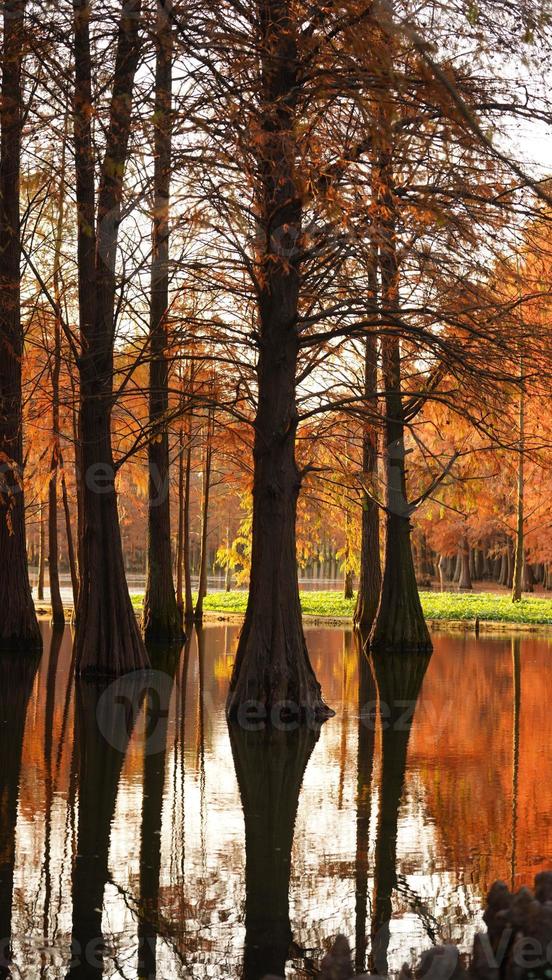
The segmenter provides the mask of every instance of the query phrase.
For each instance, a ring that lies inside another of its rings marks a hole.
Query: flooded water
[[[269,735],[227,727],[223,711],[237,628],[216,625],[194,634],[181,652],[156,654],[155,673],[101,687],[71,683],[71,632],[53,638],[45,629],[45,652],[40,662],[0,658],[0,975],[29,979],[74,977],[145,978],[307,976],[338,932],[345,932],[354,948],[357,970],[397,971],[404,960],[437,941],[452,941],[467,949],[481,923],[481,910],[488,885],[498,877],[518,887],[552,865],[552,717],[546,697],[552,683],[552,647],[550,639],[436,635],[432,659],[398,658],[370,665],[349,631],[312,628],[306,632],[312,660],[326,699],[337,713],[320,731],[276,731]]]

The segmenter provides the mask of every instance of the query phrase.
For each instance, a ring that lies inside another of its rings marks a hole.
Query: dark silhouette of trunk
[[[181,425],[179,430],[178,449],[178,510],[177,533],[176,558],[176,600],[181,622],[184,618],[183,575],[183,553],[184,531],[184,496],[185,488],[184,449],[183,430]]]
[[[111,416],[113,404],[113,361],[116,251],[125,165],[127,161],[135,73],[139,59],[140,0],[131,0],[123,5],[118,29],[111,103],[98,196],[98,210],[96,222],[94,162],[91,127],[92,98],[88,0],[74,0],[75,89],[74,100],[74,128],[78,233],[79,314],[81,342],[80,373],[79,458],[82,493],[82,536],[79,595],[76,628],[77,671],[81,674],[114,675],[146,667],[149,662],[127,589],[115,487],[115,475],[111,439]]]
[[[461,543],[461,547],[460,556],[461,566],[459,584],[459,588],[465,590],[472,590],[473,588],[470,572],[470,567],[469,554],[470,552],[468,540],[464,537]]]
[[[524,559],[523,570],[523,589],[525,592],[532,593],[534,592],[534,587],[535,581],[532,567],[527,560],[526,555]]]
[[[397,655],[372,653],[372,661],[379,695],[382,753],[380,798],[376,839],[374,875],[374,894],[372,908],[370,969],[381,976],[388,975],[387,954],[392,914],[392,894],[397,882],[396,869],[396,855],[399,809],[403,795],[409,738],[416,706],[429,661],[430,655],[409,653]]]
[[[61,480],[63,509],[64,509],[65,524],[69,565],[73,596],[74,607],[76,607],[79,591],[79,585],[77,565],[74,544],[70,510],[66,483],[64,474],[62,473]]]
[[[512,591],[512,601],[517,602],[521,600],[524,582],[525,549],[524,522],[524,473],[525,451],[525,396],[522,380],[519,395],[519,434],[518,457],[517,492],[516,521],[515,552]],[[523,379],[523,360],[520,362],[520,379]]]
[[[37,591],[37,599],[44,602],[45,569],[46,559],[46,532],[44,516],[44,503],[40,499],[39,506],[39,541],[38,564]]]
[[[149,483],[147,577],[143,618],[143,631],[147,640],[173,640],[182,638],[183,634],[173,581],[170,524],[170,474],[168,433],[167,429],[169,364],[168,357],[169,243],[169,204],[172,132],[172,25],[169,13],[163,5],[157,5],[154,128],[154,209],[152,235],[150,322],[149,417],[152,434],[148,447]]]
[[[379,507],[375,500],[376,494],[378,455],[377,429],[374,424],[366,421],[363,434],[363,478],[365,482],[365,489],[362,496],[362,515],[359,583],[354,618],[355,625],[365,632],[371,629],[377,611],[381,588],[380,536],[379,529]],[[365,337],[365,397],[367,402],[377,390],[377,340],[372,334]]]
[[[10,967],[11,926],[17,811],[23,742],[27,710],[39,661],[36,655],[22,658],[15,653],[0,653],[0,728],[3,734],[0,742],[0,979],[13,977]]]
[[[184,503],[183,526],[184,539],[183,544],[184,600],[184,621],[187,623],[192,623],[194,616],[191,568],[190,525],[190,498],[192,454],[191,433],[186,456]]]
[[[232,750],[245,820],[246,862],[245,942],[243,980],[260,980],[267,975],[283,978],[292,940],[292,932],[289,916],[289,889],[293,835],[300,791],[305,770],[318,736],[312,727],[301,727],[292,732],[280,730],[248,731],[231,722],[229,728]]]
[[[48,557],[52,624],[56,629],[65,625],[65,618],[60,589],[58,556],[59,552],[58,535],[58,473],[61,463],[59,389],[62,353],[61,318],[62,287],[61,278],[61,254],[64,220],[65,186],[65,173],[67,122],[66,118],[62,145],[60,186],[57,219],[56,223],[53,268],[54,329],[50,371],[52,406],[52,452],[50,468],[48,507]]]
[[[2,293],[0,308],[0,639],[0,648],[40,648],[42,642],[34,607],[27,565],[23,476],[22,404],[22,363],[24,342],[20,310],[20,270],[21,248],[19,179],[21,158],[22,103],[22,61],[27,42],[24,36],[24,0],[6,0],[3,9],[2,76],[0,106],[0,286]]]
[[[354,597],[354,579],[352,571],[346,571],[344,579],[344,598],[350,600]]]
[[[226,531],[226,542],[227,558],[225,572],[225,592],[227,593],[231,591],[232,575],[232,570],[229,552],[230,552],[231,535],[230,534],[230,526],[227,522]]]
[[[380,599],[370,638],[373,650],[431,650],[431,642],[420,602],[412,554],[410,517],[406,481],[405,415],[402,396],[400,336],[389,330],[381,339],[381,360],[383,385],[385,393],[384,454],[386,485],[386,522],[384,569]],[[376,198],[382,311],[383,319],[388,315],[392,325],[399,312],[399,273],[396,236],[396,206],[393,191],[393,138],[388,106],[382,100],[378,117],[380,146],[377,157],[379,191]],[[382,39],[382,79],[390,78],[392,73],[391,38]]]
[[[359,975],[365,973],[367,940],[367,895],[369,862],[368,858],[375,738],[375,708],[377,701],[377,693],[372,670],[367,655],[368,636],[357,631],[356,636],[358,655],[358,736],[357,761],[356,842],[355,877],[355,968]]]
[[[145,698],[145,707],[155,741],[155,751],[145,751],[144,761],[141,834],[140,843],[140,898],[138,932],[139,964],[139,975],[153,980],[157,975],[157,941],[159,917],[159,896],[161,861],[161,832],[170,700],[181,648],[179,644],[153,646],[148,643],[148,651],[152,668],[162,673],[163,681],[148,689]]]
[[[139,673],[132,673],[117,681],[117,689],[110,698],[108,682],[77,680],[75,698],[75,733],[77,753],[79,760],[78,787],[78,824],[77,847],[72,876],[73,921],[72,930],[73,963],[66,980],[98,980],[102,977],[105,948],[102,930],[102,914],[105,888],[109,877],[108,858],[112,824],[121,774],[129,741],[144,695],[144,682]]]
[[[263,138],[259,141],[258,178],[256,200],[259,228],[264,240],[258,255],[259,273],[257,285],[259,351],[257,365],[258,401],[255,421],[251,574],[247,609],[238,645],[227,704],[228,717],[234,717],[245,704],[254,700],[269,710],[280,701],[291,702],[303,716],[327,717],[330,712],[322,700],[321,691],[310,662],[302,626],[296,555],[296,512],[302,477],[294,457],[297,426],[296,382],[299,347],[298,318],[300,278],[299,248],[302,228],[302,204],[294,130],[300,84],[297,36],[300,26],[291,18],[289,4],[283,0],[259,0],[257,5],[260,60],[261,104],[265,107],[262,122]]]
[[[201,517],[200,558],[198,592],[194,615],[195,622],[201,624],[203,617],[203,601],[207,591],[208,543],[209,506],[211,483],[212,457],[213,416],[210,411],[207,421],[206,428],[205,457],[203,475],[203,487]]]

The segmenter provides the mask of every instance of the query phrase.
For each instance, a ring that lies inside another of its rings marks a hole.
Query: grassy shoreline
[[[425,618],[436,628],[453,625],[460,628],[472,628],[477,620],[483,629],[492,623],[497,628],[521,626],[527,628],[552,626],[552,598],[526,597],[519,603],[513,604],[508,594],[486,593],[458,593],[420,592]],[[301,591],[301,603],[304,616],[309,619],[348,622],[352,622],[355,600],[345,600],[340,592]],[[235,591],[227,593],[211,593],[204,598],[205,614],[217,614],[222,617],[242,616],[246,610],[247,593]],[[132,599],[135,608],[141,608],[144,594],[133,594]]]

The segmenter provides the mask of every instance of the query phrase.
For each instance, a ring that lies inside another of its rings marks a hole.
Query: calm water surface
[[[180,650],[155,654],[156,673],[102,688],[71,683],[72,634],[53,637],[46,629],[44,655],[38,663],[0,657],[0,899],[0,975],[25,978],[142,978],[219,977],[257,980],[266,973],[304,978],[339,931],[349,936],[359,970],[397,971],[403,961],[436,941],[452,941],[467,949],[480,922],[485,890],[496,877],[518,886],[552,865],[552,717],[547,698],[552,682],[552,647],[549,639],[436,635],[433,658],[368,664],[350,631],[310,628],[307,637],[315,670],[336,716],[320,730],[265,735],[227,728],[223,710],[236,636],[235,626],[207,626]],[[6,950],[11,940],[11,966],[6,966]]]

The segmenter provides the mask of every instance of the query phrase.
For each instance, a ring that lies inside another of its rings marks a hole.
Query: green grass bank
[[[528,627],[552,625],[552,598],[526,597],[519,603],[513,604],[509,595],[492,593],[460,593],[420,592],[425,617],[436,624],[457,623],[474,624],[477,619],[482,624],[486,623],[523,625]],[[301,602],[304,615],[315,619],[352,620],[355,600],[345,600],[340,592],[302,591]],[[205,613],[225,615],[242,615],[246,610],[247,592],[232,591],[228,593],[211,593],[204,599]],[[132,598],[135,607],[141,607],[144,594],[134,594]]]

